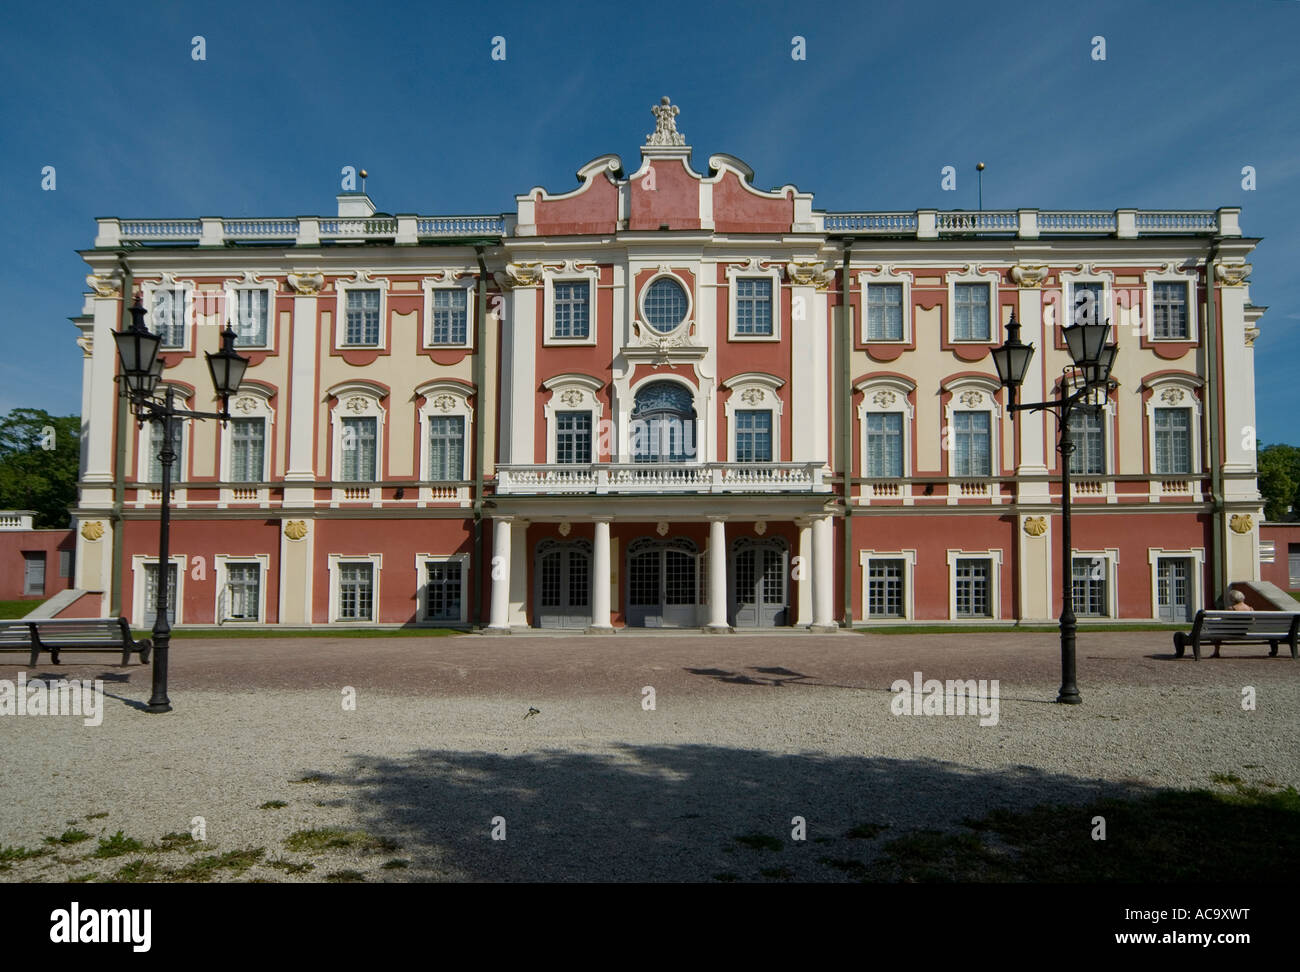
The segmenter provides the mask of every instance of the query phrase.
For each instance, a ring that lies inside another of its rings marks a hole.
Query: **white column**
[[[510,629],[508,617],[510,585],[511,549],[511,539],[512,523],[509,517],[494,519],[494,533],[493,554],[489,567],[492,584],[489,621],[489,630],[500,633],[508,633]]]
[[[94,316],[90,370],[93,383],[93,405],[81,414],[89,453],[85,458],[84,482],[111,484],[113,480],[114,398],[118,391],[118,385],[114,380],[116,360],[116,345],[112,335],[117,328],[119,305],[117,298],[93,298]],[[129,302],[132,296],[126,293],[122,299]],[[128,423],[128,434],[134,431]]]
[[[811,521],[802,518],[795,521],[799,531],[799,542],[800,574],[797,584],[797,614],[796,627],[811,627],[813,617],[813,550]]]
[[[813,519],[812,532],[814,568],[814,611],[813,624],[814,630],[835,630],[837,626],[834,619],[833,604],[833,541],[831,515],[825,515]]]
[[[725,519],[721,517],[710,518],[709,546],[708,550],[710,619],[707,629],[715,632],[730,631],[730,627],[727,621],[727,608],[726,573],[727,563],[725,525]]]
[[[507,621],[509,627],[527,627],[531,624],[527,614],[527,582],[528,578],[527,563],[528,551],[526,537],[529,520],[517,518],[511,521],[511,554],[509,607]]]
[[[612,633],[614,629],[610,622],[611,611],[610,568],[610,521],[606,519],[596,519],[594,525],[593,560],[592,565],[592,613],[591,630],[602,633]]]

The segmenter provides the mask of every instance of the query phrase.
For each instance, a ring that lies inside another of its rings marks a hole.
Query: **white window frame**
[[[378,553],[352,555],[336,554],[328,554],[328,568],[330,589],[328,618],[330,624],[359,625],[373,625],[379,623],[382,570],[382,554]],[[339,615],[339,601],[341,589],[341,564],[359,563],[370,560],[372,568],[372,619],[342,619]]]
[[[862,620],[877,623],[900,623],[909,622],[915,619],[915,572],[917,552],[914,548],[896,551],[882,551],[862,549],[859,554],[860,567],[862,572],[861,605]],[[902,618],[884,617],[872,620],[869,607],[870,563],[874,560],[900,560],[904,562],[903,575],[904,593],[903,602],[905,614]]]
[[[388,319],[387,300],[390,282],[387,278],[372,278],[364,271],[358,271],[355,275],[356,279],[350,281],[334,280],[334,287],[336,295],[335,320],[335,347],[340,350],[373,351],[388,351]],[[355,290],[379,290],[379,311],[378,344],[350,344],[346,342],[346,325],[348,293]]]
[[[1106,585],[1107,614],[1103,617],[1080,616],[1080,621],[1086,623],[1092,621],[1114,621],[1119,618],[1118,599],[1118,574],[1119,552],[1118,548],[1106,548],[1099,550],[1088,550],[1072,549],[1072,560],[1077,559],[1100,560],[1104,562],[1104,581]],[[1073,573],[1071,573],[1071,592],[1073,583]],[[1073,572],[1073,563],[1070,570]]]
[[[862,271],[858,273],[858,281],[862,295],[860,331],[861,344],[910,345],[913,339],[913,319],[911,297],[911,290],[915,273],[908,271],[899,272],[882,266],[879,270]],[[902,285],[902,339],[873,339],[869,337],[869,291],[872,285]],[[955,295],[955,288],[950,288],[950,292]]]
[[[461,416],[464,422],[463,456],[459,479],[468,480],[473,438],[473,410],[468,401],[471,391],[458,383],[447,381],[435,381],[423,384],[416,389],[417,396],[424,398],[425,402],[418,410],[418,422],[420,438],[418,480],[427,481],[430,470],[431,454],[429,439],[430,431],[430,420],[435,417]],[[432,487],[422,487],[426,491]]]
[[[155,333],[159,333],[152,319],[153,315],[154,293],[159,289],[180,290],[184,292],[184,315],[183,342],[180,346],[170,347],[160,347],[159,354],[187,352],[193,350],[193,333],[196,322],[195,305],[196,284],[192,281],[178,281],[170,273],[164,273],[161,280],[141,282],[142,302],[148,313],[144,319],[146,328]]]
[[[902,413],[902,474],[899,480],[900,484],[912,475],[912,441],[915,409],[908,397],[917,386],[909,380],[891,376],[882,376],[861,381],[853,387],[864,394],[858,406],[859,436],[859,462],[857,476],[867,479],[867,414]],[[863,482],[861,494],[862,500],[870,500],[870,484]],[[885,400],[892,395],[893,400]]]
[[[249,345],[237,340],[237,350],[253,349],[258,350],[270,350],[274,348],[275,340],[275,328],[277,283],[275,281],[259,282],[252,279],[252,274],[248,274],[243,282],[228,282],[225,287],[224,296],[226,307],[223,324],[228,324],[238,333],[238,293],[242,291],[265,291],[267,295],[266,341],[259,345]]]
[[[270,568],[270,554],[233,555],[225,554],[216,554],[214,558],[215,587],[213,616],[215,623],[222,624],[229,623],[239,625],[268,623],[266,613],[267,582]],[[242,565],[257,563],[259,570],[258,597],[258,618],[254,621],[224,617],[225,613],[229,606],[229,599],[225,596],[228,583],[227,567],[231,564]]]
[[[940,449],[945,455],[944,464],[948,478],[974,481],[996,478],[1002,474],[1001,431],[1002,409],[996,398],[996,391],[1001,387],[996,378],[972,377],[967,376],[945,385],[944,390],[950,392],[949,400],[944,405],[944,426],[954,437],[954,449]],[[990,412],[990,470],[987,476],[958,476],[954,469],[953,455],[955,451],[955,413],[985,411]],[[973,405],[961,399],[971,392],[979,392],[982,399]],[[995,502],[1000,501],[999,491],[991,488],[991,494]],[[949,489],[949,501],[955,501],[956,497]]]
[[[965,623],[994,622],[1001,620],[1001,591],[1002,549],[976,550],[948,549],[946,553],[948,570],[949,619]],[[991,560],[990,577],[990,603],[991,617],[978,618],[958,617],[956,605],[956,571],[958,559],[987,559]]]
[[[546,268],[543,275],[544,301],[544,346],[595,346],[598,326],[597,308],[598,304],[599,269],[593,266],[578,270],[570,260],[562,269]],[[589,294],[588,334],[585,338],[555,337],[555,300],[554,285],[558,282],[587,282]]]
[[[149,479],[153,431],[154,427],[160,427],[161,423],[146,421],[136,432],[136,448],[137,456],[136,487],[146,489],[159,489],[161,480],[153,481]],[[172,486],[175,490],[176,483],[185,481],[189,446],[189,421],[184,419],[173,420],[180,429],[180,452],[173,466]],[[182,387],[174,386],[178,407],[190,409],[190,393]],[[164,393],[167,386],[160,383],[159,392]]]
[[[1150,593],[1151,619],[1159,622],[1158,589],[1158,561],[1163,558],[1184,558],[1193,560],[1192,579],[1192,602],[1190,606],[1192,616],[1205,606],[1204,579],[1205,549],[1201,547],[1181,549],[1148,548],[1148,557],[1150,569]]]
[[[944,325],[948,343],[960,345],[979,345],[1000,344],[999,336],[1002,327],[1001,314],[999,303],[999,287],[1002,272],[995,269],[977,273],[972,265],[962,272],[949,272],[946,276],[948,299]],[[955,333],[956,288],[958,284],[983,284],[989,288],[989,336],[988,340],[976,339],[957,339]]]
[[[132,626],[139,628],[145,628],[145,612],[146,565],[157,565],[157,555],[137,554],[132,556],[133,593],[132,600]],[[168,565],[177,567],[177,579],[175,596],[176,608],[175,620],[170,623],[175,627],[184,623],[184,589],[188,563],[185,554],[171,554],[168,559]]]
[[[469,349],[473,347],[476,288],[476,278],[464,270],[444,270],[440,279],[426,277],[423,281],[423,348],[428,349]],[[433,342],[434,292],[440,290],[464,290],[466,298],[465,341],[458,343]]]
[[[331,480],[336,483],[343,483],[341,476],[343,460],[343,418],[376,418],[375,482],[382,481],[384,473],[386,409],[382,405],[383,396],[378,388],[368,383],[352,382],[335,386],[328,390],[328,394],[336,398],[336,405],[330,410],[331,468]],[[344,490],[369,487],[369,499],[377,505],[380,487],[369,484],[365,481],[348,481],[350,485],[336,485],[332,491],[332,506],[344,497]],[[353,399],[360,399],[362,403],[356,406],[349,405]]]
[[[274,413],[269,402],[269,393],[254,385],[242,386],[231,407],[233,419],[261,418],[264,424],[263,467],[259,482],[269,481],[274,429]],[[221,437],[221,458],[219,474],[222,482],[231,483],[231,462],[233,451],[233,426],[229,423],[223,423],[219,433]],[[255,488],[246,486],[222,488],[221,502],[233,501],[233,490]],[[258,501],[266,501],[267,486],[256,487]]]
[[[1145,473],[1152,478],[1153,491],[1158,488],[1160,479],[1197,478],[1203,475],[1201,446],[1202,402],[1196,392],[1201,386],[1201,380],[1192,376],[1166,375],[1151,381],[1148,386],[1152,391],[1145,404],[1148,467]],[[1156,462],[1155,413],[1158,408],[1188,408],[1191,414],[1189,430],[1190,444],[1190,468],[1188,473],[1158,473],[1155,469]],[[1170,390],[1182,392],[1182,398],[1176,402],[1165,402],[1162,397]]]
[[[543,389],[550,392],[543,409],[547,432],[547,464],[556,464],[557,451],[558,413],[590,411],[592,418],[590,464],[598,461],[605,404],[596,395],[606,384],[595,377],[578,374],[564,374],[542,382]]]
[[[630,463],[634,461],[632,451],[632,417],[638,393],[645,386],[661,381],[666,381],[678,384],[691,395],[692,407],[695,412],[695,455],[687,460],[687,465],[697,465],[714,461],[716,445],[712,438],[714,434],[714,424],[709,417],[716,400],[716,386],[707,389],[690,383],[681,376],[673,373],[651,373],[638,380],[628,388],[626,402],[620,401],[617,414],[618,422],[617,431],[619,438],[618,448],[619,462]]]
[[[729,331],[728,340],[732,342],[776,342],[781,339],[782,329],[781,309],[782,305],[781,279],[782,271],[779,265],[763,269],[759,268],[757,260],[751,260],[748,264],[729,266],[726,272],[729,300]],[[738,288],[739,279],[769,279],[772,289],[771,306],[772,334],[741,334],[737,332]],[[638,307],[644,320],[642,301],[651,284],[661,276],[672,276],[687,294],[688,306],[686,321],[693,320],[692,296],[686,282],[676,275],[659,273],[647,282],[638,298]],[[654,334],[660,333],[651,328]]]
[[[684,331],[688,331],[694,321],[695,305],[695,296],[686,280],[666,266],[662,265],[640,286],[635,298],[636,321],[642,332],[642,339],[656,339],[679,335]],[[650,289],[656,281],[663,278],[668,278],[675,282],[685,294],[687,306],[683,319],[671,330],[662,332],[648,323],[644,305]],[[765,336],[758,336],[758,340],[771,340]],[[752,275],[761,276],[761,272],[755,271]],[[776,319],[774,313],[774,331],[776,327]],[[777,294],[774,290],[774,301]]]
[[[778,391],[785,384],[782,379],[759,373],[745,373],[734,377],[722,383],[722,387],[731,391],[724,406],[728,432],[728,462],[739,463],[736,434],[736,411],[769,411],[771,415],[772,455],[771,462],[781,462],[782,419],[784,406]],[[745,401],[747,394],[753,401]]]
[[[415,566],[417,577],[417,617],[421,623],[434,624],[443,623],[466,624],[469,600],[468,579],[469,555],[460,553],[448,554],[435,554],[421,553],[415,555]],[[461,574],[461,601],[459,618],[455,620],[447,619],[436,619],[429,617],[427,598],[427,566],[431,563],[459,563]]]
[[[1198,301],[1199,271],[1196,267],[1187,271],[1176,271],[1169,267],[1163,272],[1148,272],[1144,274],[1145,327],[1144,332],[1147,340],[1153,343],[1172,344],[1199,343],[1199,308]],[[1156,282],[1165,283],[1184,283],[1187,287],[1187,300],[1188,334],[1187,338],[1157,338],[1154,333],[1154,286]]]

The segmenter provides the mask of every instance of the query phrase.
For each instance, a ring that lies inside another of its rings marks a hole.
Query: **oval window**
[[[685,289],[672,277],[660,277],[650,284],[644,295],[643,308],[646,321],[655,330],[662,333],[672,331],[686,318],[688,305]]]

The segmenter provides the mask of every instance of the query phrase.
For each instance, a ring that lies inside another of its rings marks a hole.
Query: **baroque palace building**
[[[193,409],[215,408],[203,357],[230,321],[251,364],[228,423],[186,422],[179,436],[172,527],[174,623],[527,627],[828,628],[849,623],[1048,621],[1060,612],[1060,492],[1055,420],[1049,412],[1010,414],[990,356],[1013,312],[1037,349],[1021,400],[1057,395],[1068,360],[1060,328],[1081,312],[1109,317],[1120,349],[1104,407],[1075,414],[1073,591],[1080,619],[1182,619],[1220,599],[1228,582],[1258,580],[1261,503],[1256,481],[1253,346],[1262,309],[1249,301],[1246,258],[1258,241],[1241,235],[1237,211],[821,211],[794,185],[763,192],[742,160],[717,153],[699,173],[666,98],[634,172],[610,154],[582,166],[572,191],[528,190],[504,216],[380,215],[364,191],[340,194],[337,217],[99,219],[83,313],[83,444],[71,615],[120,615],[151,625],[159,506],[158,428],[137,425],[118,389],[113,339],[137,293],[166,342],[164,381]]]

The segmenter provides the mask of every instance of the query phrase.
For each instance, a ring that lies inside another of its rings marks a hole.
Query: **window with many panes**
[[[377,437],[377,419],[373,417],[343,418],[341,439],[342,453],[340,471],[340,478],[345,481],[374,481],[376,477]]]
[[[160,457],[163,441],[163,422],[155,421],[150,423],[147,481],[153,483],[160,483],[162,479],[162,462]],[[175,456],[172,466],[172,483],[182,480],[183,466],[181,462],[183,427],[180,420],[172,420],[171,425],[171,450]]]
[[[588,411],[580,412],[559,412],[556,416],[556,462],[568,464],[577,463],[590,463],[592,459],[592,414]]]
[[[463,416],[432,416],[429,420],[429,451],[430,459],[429,480],[459,481],[463,477],[465,420]]]
[[[45,590],[46,556],[45,552],[37,551],[24,551],[23,555],[24,561],[24,577],[23,596],[38,596],[43,595]]]
[[[235,291],[235,328],[238,347],[261,347],[267,345],[269,317],[269,298],[268,291],[263,289],[242,289]]]
[[[873,618],[878,617],[893,617],[900,618],[905,616],[904,588],[905,564],[902,559],[880,559],[872,558],[868,563],[868,615]]]
[[[772,293],[772,280],[768,278],[742,278],[737,278],[736,311],[737,317],[735,331],[736,335],[757,336],[769,336],[773,334]],[[684,301],[680,313],[685,314]]]
[[[436,620],[458,622],[461,618],[462,580],[462,569],[460,561],[426,562],[426,620]]]
[[[869,478],[895,478],[903,476],[903,413],[866,413],[866,450],[864,475]]]
[[[345,343],[349,345],[368,346],[378,346],[380,342],[380,291],[376,289],[347,289],[346,297]]]
[[[772,412],[768,410],[739,410],[735,413],[736,425],[736,462],[772,462]]]
[[[1084,408],[1076,408],[1071,413],[1069,426],[1074,450],[1070,459],[1070,470],[1071,474],[1090,475],[1101,475],[1105,473],[1104,432],[1102,409]]]
[[[1191,408],[1155,408],[1154,413],[1155,474],[1186,474],[1191,472]]]
[[[339,593],[338,620],[373,620],[374,578],[374,565],[370,562],[344,562],[339,564]]]
[[[554,317],[554,338],[588,338],[590,334],[590,284],[586,281],[556,281],[553,287]]]
[[[265,436],[266,423],[264,418],[243,418],[230,420],[230,435],[231,451],[229,475],[232,482],[261,482],[264,478]]]
[[[902,341],[904,336],[903,328],[902,303],[903,288],[901,284],[882,284],[870,283],[867,288],[867,336],[869,341]]]
[[[440,288],[432,290],[432,314],[431,343],[440,344],[463,345],[467,340],[467,291],[462,288]]]
[[[977,283],[957,283],[954,290],[953,327],[953,339],[957,341],[990,341],[990,288],[987,284]]]
[[[1076,615],[1082,617],[1104,617],[1108,615],[1107,562],[1102,558],[1077,557],[1072,559],[1072,590],[1073,608]]]
[[[179,287],[165,287],[159,286],[153,290],[150,312],[147,321],[148,329],[161,336],[161,348],[183,348],[185,343],[185,331],[186,289]]]
[[[955,565],[955,595],[956,616],[961,617],[991,617],[991,561],[986,558],[959,558]]]
[[[152,627],[156,619],[156,608],[158,592],[158,563],[146,563],[145,568],[145,580],[142,610],[144,627]],[[176,619],[176,596],[178,580],[178,568],[176,564],[168,564],[167,614],[169,624],[174,624]]]
[[[1154,339],[1185,340],[1189,338],[1188,295],[1188,285],[1182,282],[1155,282],[1153,286],[1152,333]]]
[[[226,568],[226,585],[228,597],[226,615],[228,620],[259,621],[260,581],[261,566],[255,562],[250,563],[227,563]]]
[[[952,444],[952,475],[961,477],[972,476],[988,476],[992,475],[991,460],[991,420],[989,411],[965,411],[953,413]]]
[[[1077,282],[1072,285],[1073,302],[1072,315],[1072,324],[1085,324],[1104,323],[1103,307],[1104,284],[1096,282]]]

